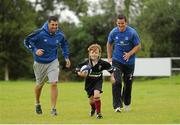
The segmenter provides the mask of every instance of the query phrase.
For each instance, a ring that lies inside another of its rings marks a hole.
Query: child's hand
[[[77,72],[77,74],[81,77],[87,77],[88,73],[86,72]]]

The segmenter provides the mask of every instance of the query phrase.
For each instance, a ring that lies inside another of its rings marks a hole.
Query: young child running
[[[89,103],[91,107],[90,117],[91,115],[92,117],[95,113],[96,111],[96,118],[99,119],[103,118],[101,112],[101,104],[100,95],[102,92],[103,76],[102,71],[105,70],[106,70],[112,74],[114,69],[108,62],[101,60],[101,49],[100,45],[96,44],[93,44],[89,46],[88,51],[89,56],[88,60],[85,61],[77,66],[76,70],[78,75],[81,77],[85,77],[85,90],[87,93],[89,99]],[[91,68],[91,72],[84,72],[80,70],[83,65],[89,65]]]

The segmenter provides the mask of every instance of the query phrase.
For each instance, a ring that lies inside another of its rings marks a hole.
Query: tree
[[[85,16],[80,17],[80,22],[81,22],[79,26],[74,26],[76,25],[66,23],[60,24],[62,30],[64,31],[69,42],[70,49],[71,55],[70,53],[70,58],[73,63],[72,64],[72,68],[75,68],[79,62],[83,61],[84,59],[88,57],[87,49],[89,45],[93,43],[93,42],[97,42],[101,45],[103,50],[102,57],[106,57],[106,48],[107,36],[111,29],[114,27],[115,23],[115,16],[116,18],[115,12],[113,14],[111,10],[115,11],[114,8],[112,6],[115,4],[105,3],[104,3],[100,5],[102,5],[104,10],[105,10],[104,14],[96,14],[92,16]],[[73,79],[75,78],[71,78],[75,75],[70,74],[69,78]]]
[[[52,15],[53,12],[57,9],[59,9],[56,7],[60,4],[61,0],[34,0],[36,1],[31,1],[31,3],[33,7],[36,11],[37,15],[36,17],[36,21],[35,21],[37,26],[40,27],[45,20],[47,20],[47,18],[51,15]],[[56,16],[59,17],[59,14],[56,13]]]
[[[48,16],[52,15],[56,15],[57,17],[61,17],[61,15],[62,11],[68,8],[69,10],[74,12],[77,17],[84,16],[82,15],[87,15],[88,5],[86,0],[35,0],[32,4],[36,11],[38,16],[36,18],[36,24],[38,27],[42,25],[42,23],[46,20]]]
[[[150,49],[150,56],[153,57],[160,57],[179,56],[180,51],[178,39],[180,39],[180,1],[178,0],[160,0],[156,1],[152,0],[147,1],[145,0],[144,2],[144,6],[141,12],[141,14],[137,21],[137,22],[142,30],[150,36],[152,40],[152,45]]]
[[[75,12],[76,16],[80,17],[82,15],[87,15],[88,8],[88,4],[87,0],[63,0],[61,3],[68,6],[71,11]]]
[[[1,67],[5,70],[1,70],[1,74],[4,73],[4,76],[3,74],[5,80],[9,80],[9,75],[11,79],[15,79],[27,72],[26,70],[29,70],[27,65],[28,59],[24,57],[28,56],[26,55],[25,49],[22,43],[22,42],[24,38],[22,37],[26,35],[35,28],[34,21],[34,20],[36,16],[35,12],[29,2],[25,0],[1,0],[0,3],[0,35],[0,63]],[[2,76],[0,79],[3,79]]]

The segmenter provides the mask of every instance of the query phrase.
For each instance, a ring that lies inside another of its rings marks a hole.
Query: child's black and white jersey
[[[114,69],[109,63],[101,59],[99,59],[97,64],[93,66],[92,62],[91,60],[87,60],[77,66],[79,67],[75,68],[78,70],[79,68],[79,71],[81,67],[85,65],[90,65],[92,69],[92,70],[85,79],[85,90],[86,90],[89,97],[92,95],[93,95],[95,89],[96,90],[100,90],[98,91],[102,92],[103,75],[103,70],[107,70],[110,73],[112,73]]]

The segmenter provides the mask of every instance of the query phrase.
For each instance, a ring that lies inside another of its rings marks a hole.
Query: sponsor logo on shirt
[[[124,44],[124,41],[120,41],[120,44]]]
[[[123,42],[125,41],[120,41],[118,45],[122,46],[126,46],[130,44],[128,43]]]
[[[44,39],[44,42],[47,42],[47,39]]]
[[[125,37],[125,40],[129,40],[128,37]]]

